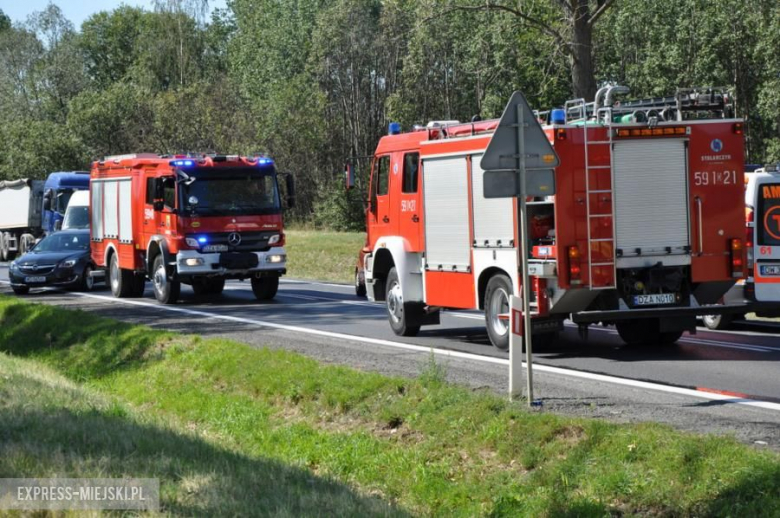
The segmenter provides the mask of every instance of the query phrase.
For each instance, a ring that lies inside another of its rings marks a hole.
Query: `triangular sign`
[[[522,109],[525,164],[525,169],[550,169],[559,166],[559,159],[532,110],[521,92],[515,91],[505,109],[498,126],[489,143],[480,163],[482,169],[486,171],[497,170],[519,170],[518,115],[518,106]]]

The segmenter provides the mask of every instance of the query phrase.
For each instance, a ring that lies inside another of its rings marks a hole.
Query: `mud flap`
[[[425,304],[421,302],[406,302],[404,305],[404,311],[408,326],[417,326],[440,325],[440,311],[436,310],[431,312],[427,312]]]

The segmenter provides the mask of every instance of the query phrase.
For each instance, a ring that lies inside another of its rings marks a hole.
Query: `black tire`
[[[120,268],[118,264],[118,257],[116,253],[113,253],[109,261],[109,270],[108,275],[109,279],[109,283],[113,296],[117,298],[127,298],[133,295],[133,272],[129,270]]]
[[[366,297],[367,292],[366,288],[365,281],[360,279],[360,272],[356,267],[355,272],[355,290],[356,296],[361,297]]]
[[[616,322],[616,328],[620,337],[626,344],[631,346],[642,345],[654,345],[661,342],[660,321],[657,319],[637,319],[633,320],[623,320]]]
[[[659,333],[659,341],[660,345],[670,345],[676,343],[682,336],[684,332],[682,331],[675,331],[671,332],[663,332]]]
[[[136,272],[133,277],[132,297],[139,298],[143,297],[145,291],[146,279],[145,274]]]
[[[28,286],[12,286],[12,288],[13,292],[17,295],[25,295],[29,293],[30,289]]]
[[[485,293],[484,307],[485,309],[485,321],[488,335],[493,346],[500,350],[504,351],[509,348],[509,320],[502,317],[499,315],[508,315],[510,310],[509,306],[513,290],[510,278],[504,274],[499,274],[492,277],[488,282]]]
[[[389,323],[394,333],[399,336],[415,336],[419,333],[420,325],[408,325],[410,308],[408,304],[404,303],[402,291],[398,274],[394,266],[387,275],[387,290],[385,300]]]
[[[251,282],[252,290],[256,298],[261,301],[273,299],[278,290],[279,282],[279,275],[270,275],[272,276],[258,277],[252,277]]]
[[[8,260],[9,251],[8,250],[7,233],[0,232],[0,260],[4,261],[4,262]]]
[[[80,291],[87,292],[91,291],[94,287],[94,277],[92,277],[91,273],[93,269],[91,265],[86,265],[82,273],[78,288]]]
[[[156,300],[162,304],[175,304],[179,298],[181,285],[179,281],[176,281],[171,278],[171,273],[165,263],[162,254],[158,254],[153,261],[152,276],[152,281]]]
[[[701,318],[705,327],[711,330],[726,330],[730,328],[734,318],[734,316],[730,314],[723,314],[719,315],[706,315]]]

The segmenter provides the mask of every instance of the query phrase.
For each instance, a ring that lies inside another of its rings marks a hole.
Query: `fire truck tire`
[[[642,345],[654,345],[660,343],[662,334],[675,334],[673,333],[661,333],[659,329],[660,323],[658,319],[637,319],[635,320],[624,320],[616,322],[615,326],[620,337],[626,344],[631,346]]]
[[[508,321],[510,299],[513,293],[511,281],[509,277],[503,274],[499,274],[490,278],[486,287],[484,304],[486,325],[489,338],[492,344],[499,350],[507,350],[509,347],[509,330]]]
[[[109,279],[109,283],[113,296],[117,298],[126,298],[132,296],[132,290],[133,272],[119,267],[117,254],[113,253],[110,258],[108,275]]]
[[[659,345],[670,345],[675,343],[683,336],[683,331],[675,331],[671,332],[664,332],[660,333],[659,338]]]
[[[415,310],[411,304],[404,303],[402,290],[397,271],[394,266],[389,272],[387,278],[386,305],[389,323],[394,333],[399,336],[416,336],[419,332],[421,325],[409,325],[409,320],[420,320],[422,315],[412,315],[408,312]]]
[[[146,278],[145,274],[139,273],[135,273],[133,277],[132,286],[132,292],[131,296],[138,298],[143,297],[145,290]]]
[[[361,278],[359,270],[356,267],[355,272],[355,288],[356,296],[361,297],[366,297],[367,292],[365,282]]]
[[[252,277],[251,282],[252,290],[255,296],[259,300],[269,300],[274,298],[278,290],[279,282],[279,275],[273,275],[266,277]]]
[[[728,314],[724,314],[720,315],[706,315],[701,318],[705,327],[711,330],[726,330],[730,328],[733,320],[735,316]]]
[[[152,276],[155,297],[157,301],[163,304],[175,304],[179,298],[181,285],[179,281],[173,280],[171,275],[166,266],[164,260],[163,255],[159,254],[155,258],[153,263]]]

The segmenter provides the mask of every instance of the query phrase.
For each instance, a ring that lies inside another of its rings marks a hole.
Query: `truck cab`
[[[90,178],[88,171],[74,171],[70,172],[51,172],[44,183],[43,194],[43,215],[42,226],[45,234],[49,234],[61,228],[62,222],[71,197],[76,191],[88,191]]]

